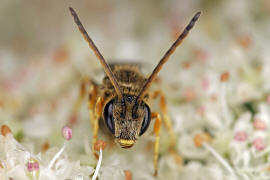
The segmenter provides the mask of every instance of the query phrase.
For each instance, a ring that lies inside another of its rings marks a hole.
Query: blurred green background
[[[159,57],[156,52],[151,51],[151,44],[157,43],[168,45],[172,40],[175,34],[179,32],[196,11],[202,11],[202,16],[198,26],[193,30],[201,32],[200,36],[206,36],[213,40],[218,41],[224,40],[225,36],[237,36],[248,33],[252,34],[253,29],[262,29],[259,35],[269,40],[269,26],[270,4],[268,0],[258,0],[250,1],[240,0],[236,1],[232,0],[149,0],[145,1],[141,0],[137,1],[127,0],[128,1],[114,0],[109,1],[105,0],[58,1],[48,0],[44,1],[38,0],[10,0],[1,2],[0,11],[0,44],[1,54],[4,51],[12,51],[15,55],[20,57],[20,61],[29,61],[31,56],[50,51],[61,46],[67,46],[72,40],[81,38],[69,13],[68,8],[70,6],[74,7],[90,34],[107,57],[114,58],[118,58],[120,47],[125,46],[124,41],[133,40],[139,50],[138,57]],[[153,36],[154,33],[156,38],[151,43],[145,40]],[[198,46],[203,46],[203,42],[197,41]],[[141,49],[147,49],[143,55]]]

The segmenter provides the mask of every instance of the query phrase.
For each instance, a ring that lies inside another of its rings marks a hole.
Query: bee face
[[[114,136],[116,141],[119,143],[122,148],[128,148],[132,147],[135,143],[138,137],[142,135],[147,129],[150,123],[151,116],[151,112],[149,106],[143,102],[137,102],[136,96],[124,95],[121,100],[113,99],[106,104],[103,112],[104,112],[103,116],[107,127]]]

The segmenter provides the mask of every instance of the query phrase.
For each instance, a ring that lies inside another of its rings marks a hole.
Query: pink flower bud
[[[261,138],[257,138],[253,141],[253,145],[256,150],[260,151],[264,149],[266,145],[263,139]]]
[[[31,172],[34,170],[34,167],[32,162],[28,162],[27,165],[27,169],[30,173]]]
[[[39,171],[39,163],[38,162],[34,162],[33,165],[33,167],[35,171]]]
[[[241,142],[246,141],[248,137],[247,133],[243,131],[240,131],[236,132],[236,133],[234,137],[235,140]]]
[[[256,119],[253,123],[255,129],[260,130],[265,130],[267,127],[265,122],[260,119]]]
[[[38,179],[40,174],[39,163],[35,158],[31,158],[27,161],[26,165],[26,169],[25,171],[27,176],[31,179]]]
[[[210,84],[210,83],[209,79],[205,78],[203,78],[201,84],[201,85],[204,90],[207,90],[209,88]]]
[[[72,138],[72,129],[67,126],[64,126],[62,129],[62,134],[64,138],[68,141]]]
[[[267,97],[267,101],[270,105],[270,95],[268,95]]]

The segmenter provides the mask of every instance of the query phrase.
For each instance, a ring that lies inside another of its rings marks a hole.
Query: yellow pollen
[[[201,147],[204,142],[206,143],[210,143],[211,139],[212,140],[211,136],[207,133],[202,133],[195,135],[194,140],[193,138],[194,143],[197,147]]]

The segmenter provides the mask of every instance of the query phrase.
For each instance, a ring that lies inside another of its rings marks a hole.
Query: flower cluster
[[[151,87],[163,90],[175,133],[176,146],[171,149],[166,127],[161,126],[158,179],[186,180],[237,180],[270,179],[270,70],[269,31],[270,23],[269,19],[270,5],[269,0],[253,1],[235,0],[207,1],[180,1],[155,1],[156,6],[169,12],[167,16],[152,6],[148,10],[159,18],[152,18],[144,12],[137,1],[129,9],[125,3],[106,6],[106,13],[100,16],[102,24],[91,24],[91,35],[105,44],[104,57],[111,54],[123,57],[129,57],[149,60],[141,71],[149,73],[158,62],[157,58],[168,48],[169,41],[173,42],[192,13],[201,4],[202,14],[196,25],[160,72],[157,85]],[[99,154],[99,160],[93,156],[91,142],[92,132],[89,123],[89,113],[87,107],[87,98],[77,100],[80,84],[84,76],[90,75],[92,80],[100,84],[103,76],[99,62],[89,52],[87,45],[75,29],[75,25],[68,24],[67,35],[62,35],[68,38],[64,45],[52,46],[41,53],[36,51],[30,56],[22,57],[16,50],[24,43],[13,48],[7,47],[0,50],[0,124],[1,128],[0,143],[0,179],[38,180],[87,179],[114,180],[127,179],[156,179],[153,175],[153,156],[154,146],[153,123],[132,149],[127,150],[119,149],[101,128],[97,138],[106,141],[106,149],[104,141],[99,141],[94,148]],[[158,101],[152,101],[151,112],[159,111]],[[95,7],[85,6],[90,17],[94,17]],[[50,39],[53,43],[64,41],[55,37]],[[68,16],[63,22],[73,22],[72,17]],[[19,32],[32,32],[26,27]],[[38,34],[42,34],[46,28],[40,28]],[[143,33],[137,32],[151,32],[139,38]],[[122,22],[130,18],[129,24]],[[150,7],[147,1],[143,6]],[[144,20],[143,26],[138,22]],[[127,39],[125,34],[130,34]],[[15,44],[20,44],[17,39]],[[103,48],[103,44],[98,43]]]

